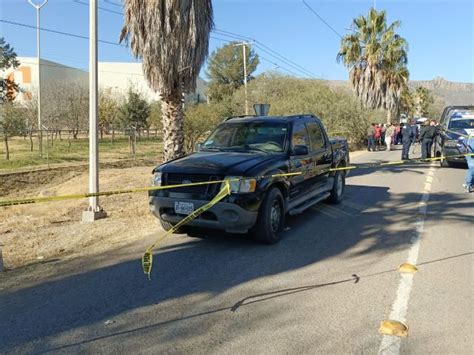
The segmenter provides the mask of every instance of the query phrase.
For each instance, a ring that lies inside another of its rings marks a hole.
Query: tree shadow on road
[[[128,257],[133,259],[114,264],[108,259],[108,266],[94,268],[93,263],[100,264],[112,256],[109,252],[81,262],[88,262],[88,270],[76,275],[58,275],[32,286],[22,285],[9,290],[0,291],[0,335],[0,349],[7,351],[19,351],[40,352],[64,349],[114,335],[107,329],[86,332],[83,327],[101,324],[106,320],[138,311],[142,308],[166,303],[171,301],[190,302],[189,297],[204,294],[218,296],[240,285],[265,277],[278,275],[303,268],[336,256],[347,258],[353,255],[370,254],[380,256],[407,248],[413,235],[417,219],[415,206],[421,195],[413,193],[390,195],[387,187],[347,186],[349,199],[337,207],[320,204],[318,208],[288,219],[287,224],[289,229],[284,232],[280,243],[270,246],[258,245],[247,238],[225,235],[202,240],[178,237],[179,243],[169,243],[155,252],[152,282],[148,281],[142,272],[139,259],[141,255],[136,252]],[[473,222],[469,212],[474,206],[474,202],[467,202],[455,194],[434,194],[428,211],[439,212],[438,220],[450,220],[465,223]],[[239,306],[240,298],[231,305],[212,309],[208,312],[181,314],[170,320],[152,321],[150,326],[156,328],[167,324],[225,310],[234,311],[243,305],[246,300]],[[157,341],[170,341],[171,337],[192,337],[194,332],[201,332],[206,330],[194,327],[176,335],[163,331]],[[58,335],[79,330],[80,335],[68,337],[64,342],[55,340]],[[394,215],[401,219],[397,229],[386,229],[393,221]],[[355,276],[343,278],[335,283],[347,283],[357,281]],[[322,287],[323,285],[295,286],[311,289]],[[134,330],[117,330],[117,336]],[[391,202],[396,208],[387,209],[386,202]],[[135,325],[128,328],[139,328],[147,326]]]

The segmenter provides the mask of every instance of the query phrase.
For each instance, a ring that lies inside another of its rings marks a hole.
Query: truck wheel
[[[284,210],[284,200],[279,188],[271,188],[265,196],[259,212],[255,226],[251,230],[254,239],[259,242],[267,244],[273,244],[279,241],[280,237],[279,232],[284,222],[285,213]]]
[[[330,195],[327,200],[330,203],[334,204],[338,204],[342,202],[343,195],[345,187],[345,175],[344,173],[340,171],[336,171],[335,175],[334,176],[334,182],[332,190],[330,191]]]
[[[159,219],[160,223],[162,227],[165,231],[168,231],[172,229],[174,225],[169,222],[165,221],[160,218]],[[173,233],[177,234],[181,234],[185,232],[184,229],[184,227],[182,227],[180,228]]]
[[[448,167],[450,166],[449,162],[445,159],[441,159],[443,160],[440,160],[440,167]]]

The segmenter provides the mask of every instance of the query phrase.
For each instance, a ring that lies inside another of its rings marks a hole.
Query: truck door
[[[311,170],[312,157],[311,157],[309,136],[304,122],[294,122],[292,129],[290,165],[290,172],[300,172],[303,174],[290,177],[290,199],[301,195],[307,192],[310,187],[308,180],[309,174]],[[300,154],[305,151],[304,147],[306,147],[306,154]],[[301,149],[298,154],[297,149]]]
[[[324,133],[320,123],[316,121],[306,123],[308,132],[309,133],[311,152],[310,152],[313,163],[311,171],[309,173],[308,179],[315,190],[322,187],[328,183],[329,172],[327,171],[331,166],[333,157],[332,156],[332,150],[329,141]]]

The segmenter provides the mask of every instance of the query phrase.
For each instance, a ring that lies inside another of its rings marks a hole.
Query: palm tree
[[[407,55],[407,41],[394,32],[400,25],[400,21],[396,21],[387,27],[385,10],[378,12],[371,7],[366,18],[361,15],[353,20],[352,28],[353,33],[347,35],[342,38],[340,50],[337,56],[338,62],[343,61],[344,65],[350,69],[349,77],[355,93],[366,107],[373,108],[387,109],[387,121],[391,121],[392,114],[398,110],[401,94],[408,82]]]
[[[210,32],[213,26],[213,12],[211,0],[124,0],[124,9],[125,15],[124,24],[120,36],[120,42],[125,40],[130,43],[132,52],[136,57],[142,59],[143,71],[148,83],[152,90],[159,92],[162,102],[163,138],[163,154],[166,161],[185,155],[184,142],[184,124],[182,100],[184,92],[189,92],[195,89],[197,76],[208,54],[208,45]]]
[[[419,117],[425,116],[428,112],[428,107],[429,105],[434,103],[434,99],[428,89],[422,86],[418,86],[420,87],[417,87],[414,94],[415,108],[415,114],[418,118]]]

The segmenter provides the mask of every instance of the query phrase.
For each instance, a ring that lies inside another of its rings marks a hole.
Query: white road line
[[[428,172],[421,200],[418,205],[418,218],[416,224],[416,230],[411,239],[411,246],[408,253],[407,262],[411,264],[416,265],[420,248],[421,238],[423,232],[425,219],[427,211],[427,202],[429,199],[435,166],[433,163]],[[404,272],[401,276],[396,298],[392,306],[389,318],[391,320],[396,320],[405,323],[410,295],[413,283],[414,274],[405,274]],[[400,353],[401,337],[384,335],[379,348],[379,354],[388,355],[397,355]]]

